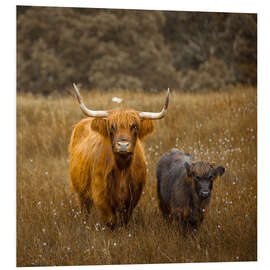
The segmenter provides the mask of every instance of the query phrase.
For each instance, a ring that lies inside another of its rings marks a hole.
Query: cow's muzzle
[[[115,148],[117,149],[115,149],[117,153],[122,154],[132,154],[132,147],[130,142],[125,140],[121,140],[116,143],[116,147]]]

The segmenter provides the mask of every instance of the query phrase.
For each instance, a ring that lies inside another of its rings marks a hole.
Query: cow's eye
[[[110,132],[111,137],[115,132],[116,129],[115,126],[111,125]]]
[[[136,124],[132,124],[131,126],[131,130],[137,131],[138,129],[138,125]]]

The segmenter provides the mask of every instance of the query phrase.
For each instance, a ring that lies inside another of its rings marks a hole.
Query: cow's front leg
[[[115,210],[110,204],[108,199],[102,193],[96,194],[98,193],[94,194],[93,199],[95,205],[101,217],[104,222],[110,229],[114,229],[115,225],[116,225],[117,219]]]
[[[80,208],[83,214],[87,217],[89,216],[90,210],[92,206],[93,202],[90,198],[90,197],[85,196],[81,194],[78,194],[77,197],[78,203],[79,201]]]
[[[114,229],[117,221],[117,217],[115,212],[113,208],[109,205],[106,203],[102,203],[104,204],[97,205],[97,208],[105,224],[112,230]]]
[[[134,209],[137,205],[140,199],[144,185],[144,181],[142,181],[135,187],[129,187],[130,195],[129,201],[126,202],[125,207],[121,212],[122,219],[124,224],[128,224],[129,221],[131,216]]]
[[[115,226],[117,221],[116,213],[114,208],[111,203],[112,202],[111,198],[111,194],[107,194],[107,186],[106,182],[103,178],[103,177],[102,173],[97,173],[96,177],[93,179],[92,186],[92,197],[94,204],[96,207],[101,217],[104,222],[110,229],[114,229]]]

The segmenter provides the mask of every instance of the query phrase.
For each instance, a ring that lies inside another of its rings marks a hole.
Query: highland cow
[[[133,210],[140,198],[145,183],[146,175],[146,166],[144,153],[141,141],[154,130],[154,120],[163,118],[166,114],[169,100],[169,91],[168,89],[165,105],[162,111],[158,113],[142,112],[126,109],[116,109],[108,111],[93,111],[86,108],[80,95],[78,88],[74,85],[75,91],[82,111],[89,117],[82,120],[74,127],[69,147],[70,161],[70,183],[72,191],[76,194],[80,205],[86,214],[88,214],[93,203],[95,205],[104,221],[112,230],[118,221],[117,215],[126,224],[129,220]]]
[[[157,178],[157,189],[159,204],[159,206],[164,216],[174,218],[180,222],[185,231],[189,228],[196,230],[203,220],[207,207],[209,204],[214,180],[219,176],[222,176],[225,170],[222,166],[215,167],[213,164],[202,161],[194,162],[192,157],[190,154],[181,152],[177,149],[172,149],[161,157],[158,163],[156,172]]]

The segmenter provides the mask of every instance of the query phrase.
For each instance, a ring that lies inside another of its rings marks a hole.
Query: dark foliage
[[[87,88],[98,88],[102,90],[108,90],[113,88],[155,90],[163,89],[168,87],[188,91],[200,91],[204,89],[221,89],[233,83],[250,84],[256,85],[257,75],[257,26],[256,15],[242,14],[178,12],[73,8],[29,7],[17,6],[17,82],[19,92],[28,92],[48,94],[55,90],[63,92],[71,87],[73,82],[79,82]],[[220,65],[222,70],[210,73]]]
[[[257,16],[253,14],[206,13],[184,12],[164,12],[167,20],[166,26],[163,31],[173,56],[173,64],[177,70],[181,72],[180,81],[180,88],[187,91],[198,91],[206,89],[220,89],[227,85],[234,83],[249,84],[256,85],[257,81]]]

